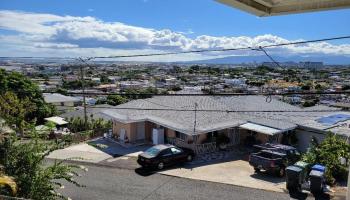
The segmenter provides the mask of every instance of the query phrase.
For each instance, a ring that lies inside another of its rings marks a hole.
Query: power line
[[[162,53],[146,54],[142,54],[126,55],[106,56],[100,56],[90,57],[86,59],[88,60],[98,59],[113,58],[121,58],[140,57],[159,56],[172,55],[183,54],[194,53],[215,52],[235,51],[240,50],[258,50],[254,47],[250,46],[250,47],[229,48],[219,49],[210,49],[196,50],[177,52]],[[310,40],[294,42],[282,43],[277,44],[260,46],[259,48],[268,48],[284,46],[295,45],[301,44],[312,43],[328,41],[339,40],[346,39],[350,39],[350,36],[343,36],[341,37],[324,38],[322,39]]]
[[[259,50],[264,52],[265,55],[273,62],[274,62],[274,63],[276,66],[281,68],[281,67],[277,61],[275,61],[273,57],[268,54],[266,50],[262,47],[259,47]]]
[[[80,95],[101,96],[113,95],[128,96],[139,96],[143,97],[162,96],[281,96],[302,95],[335,95],[346,94],[350,94],[350,91],[344,91],[336,92],[338,91],[330,92],[314,91],[316,92],[280,92],[282,93],[276,92],[269,92],[247,93],[223,93],[205,94],[191,93],[180,94],[178,93],[174,94],[170,94],[148,93],[124,93],[102,92],[65,92],[65,94],[74,95]],[[47,91],[43,91],[43,93],[56,93],[58,92]]]

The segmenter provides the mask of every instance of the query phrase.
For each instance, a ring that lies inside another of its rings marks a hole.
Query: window
[[[166,149],[162,151],[160,155],[163,156],[168,156],[172,155],[172,151],[170,149]]]
[[[175,134],[176,132],[176,138],[180,139],[184,141],[185,141],[187,136],[186,135],[186,134],[176,131]]]
[[[144,152],[152,156],[156,156],[160,151],[161,150],[155,147],[152,147],[148,149]]]
[[[174,147],[172,148],[171,149],[172,153],[174,154],[178,154],[182,152],[180,149]]]

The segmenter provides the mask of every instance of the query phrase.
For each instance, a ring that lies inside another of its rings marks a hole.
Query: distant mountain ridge
[[[172,63],[195,64],[235,64],[250,63],[254,63],[254,62],[258,64],[264,62],[271,62],[268,57],[263,55],[257,56],[230,56],[222,58],[211,59],[205,60],[189,61],[167,62],[155,61],[157,62],[146,61],[148,62],[138,61],[96,61],[102,63],[160,63]],[[278,62],[293,62],[295,63],[311,61],[314,62],[322,62],[327,65],[350,65],[350,56],[339,56],[335,55],[319,56],[311,56],[307,57],[299,56],[285,56],[287,57],[279,56],[271,56]],[[41,63],[41,62],[45,63],[49,62],[54,63],[65,63],[70,62],[75,60],[72,58],[66,58],[44,57],[40,58],[22,57],[0,57],[0,61],[11,60],[22,61],[26,63]]]
[[[350,55],[349,57],[345,56],[313,56],[307,57],[297,56],[285,57],[277,56],[273,56],[274,60],[278,62],[297,62],[295,63],[302,62],[310,61],[315,62],[324,62],[324,64],[337,65],[345,65],[350,64]],[[250,63],[254,63],[271,62],[267,56],[230,56],[228,57],[205,60],[195,61],[191,61],[188,63],[209,64],[231,64]]]

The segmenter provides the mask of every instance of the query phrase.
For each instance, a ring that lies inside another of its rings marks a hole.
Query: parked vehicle
[[[192,161],[194,157],[194,153],[192,150],[184,148],[177,147],[172,145],[157,145],[148,149],[143,153],[138,156],[138,160],[137,161],[142,167],[149,168],[156,168],[160,170],[167,166],[173,165],[181,163],[188,162]]]
[[[255,150],[255,152],[258,152],[262,150],[270,150],[275,151],[289,155],[289,159],[293,160],[295,162],[299,160],[301,155],[299,151],[294,147],[287,145],[278,144],[268,143],[264,143],[266,144],[261,144],[255,145],[253,146]]]
[[[300,192],[302,189],[302,185],[309,180],[308,179],[308,178],[311,166],[310,164],[302,161],[299,161],[293,165],[286,168],[286,186],[289,191],[296,191]]]
[[[282,177],[285,175],[285,171],[286,167],[296,162],[296,156],[293,154],[287,154],[279,152],[275,150],[262,150],[259,152],[250,154],[249,160],[249,164],[255,168],[253,169],[257,172],[261,171],[259,170],[264,170],[272,173],[277,175],[278,176]]]

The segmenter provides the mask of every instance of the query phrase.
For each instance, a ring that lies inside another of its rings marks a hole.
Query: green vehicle
[[[306,182],[308,179],[308,175],[311,169],[311,165],[308,163],[302,161],[298,161],[293,165],[286,168],[286,186],[289,191],[301,191],[302,189],[302,184]]]

